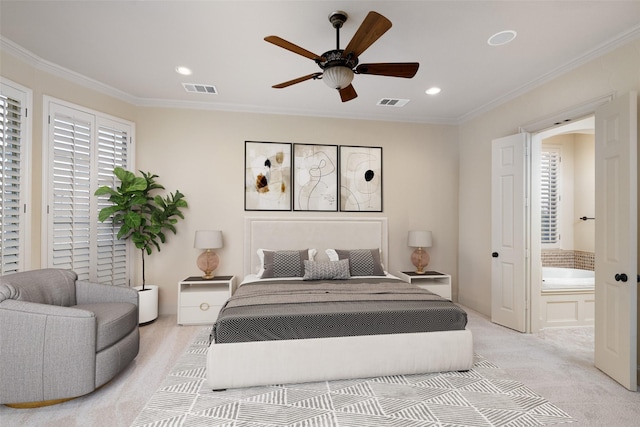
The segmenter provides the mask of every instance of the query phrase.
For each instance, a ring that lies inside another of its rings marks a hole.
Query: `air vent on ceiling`
[[[185,90],[190,93],[214,94],[218,94],[215,86],[211,85],[202,84],[182,83]]]
[[[378,106],[395,107],[402,107],[406,105],[410,100],[408,99],[400,99],[386,98],[382,98],[377,104]]]

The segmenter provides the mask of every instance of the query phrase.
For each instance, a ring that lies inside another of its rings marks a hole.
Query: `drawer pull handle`
[[[202,311],[206,311],[210,308],[209,304],[205,302],[200,304],[200,308]]]

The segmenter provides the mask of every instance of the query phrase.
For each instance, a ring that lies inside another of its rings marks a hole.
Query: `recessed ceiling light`
[[[493,35],[488,39],[487,43],[492,46],[498,46],[506,44],[510,42],[515,39],[517,35],[516,31],[511,30],[502,31],[497,33]]]
[[[182,75],[191,75],[192,73],[191,69],[188,68],[183,66],[179,66],[177,67],[176,68],[176,72]]]
[[[441,89],[438,87],[431,87],[425,91],[426,94],[431,95],[435,95],[441,92]]]

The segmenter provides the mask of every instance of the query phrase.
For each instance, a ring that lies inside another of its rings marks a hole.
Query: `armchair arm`
[[[76,298],[77,304],[88,304],[110,302],[127,302],[138,305],[138,291],[132,288],[122,286],[98,284],[86,281],[76,281]]]
[[[6,300],[0,303],[0,352],[2,359],[0,366],[0,403],[12,403],[31,402],[83,395],[95,389],[96,320],[93,313],[80,309],[12,300]]]

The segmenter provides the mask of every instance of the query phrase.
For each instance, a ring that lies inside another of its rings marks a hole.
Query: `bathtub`
[[[542,282],[540,298],[540,328],[548,327],[585,326],[594,324],[595,304],[595,294],[594,289],[595,275],[593,271],[568,268],[542,267]]]
[[[576,290],[594,290],[595,275],[594,271],[570,268],[546,267],[542,267],[542,291],[555,290],[565,290],[569,289]]]

